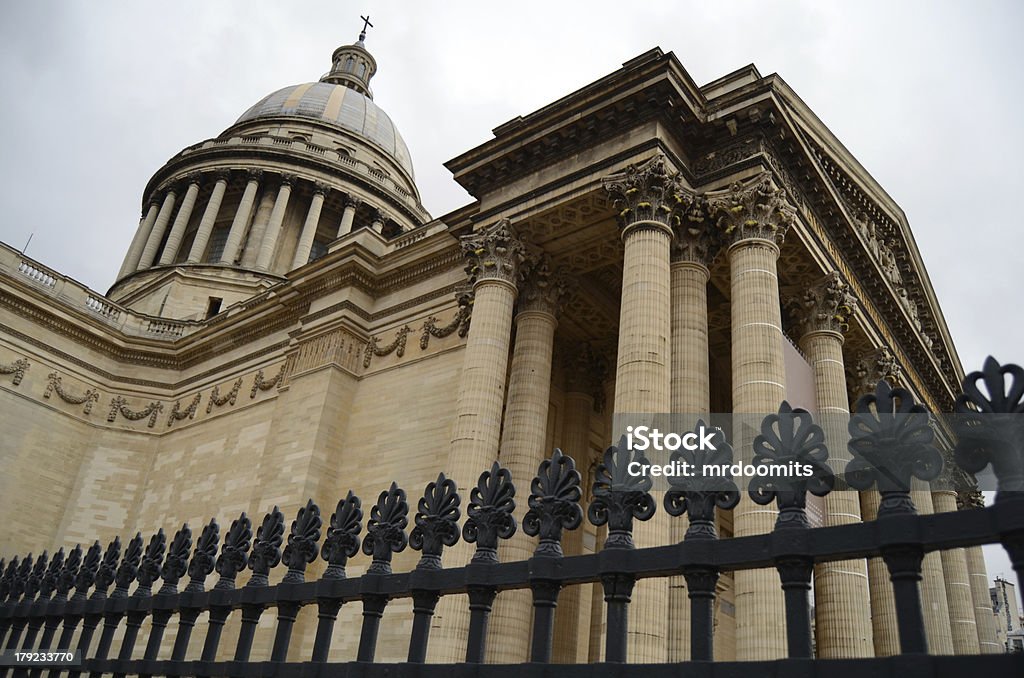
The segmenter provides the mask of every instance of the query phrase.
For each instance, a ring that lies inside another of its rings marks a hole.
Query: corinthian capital
[[[765,172],[744,182],[735,182],[726,190],[710,192],[706,194],[709,212],[716,226],[729,244],[749,239],[769,240],[780,246],[788,230],[795,220],[796,210],[786,199],[784,191],[775,187],[769,173]]]
[[[683,204],[685,199],[681,182],[677,173],[671,175],[666,169],[664,156],[659,154],[645,162],[628,166],[625,170],[607,177],[602,182],[619,212],[620,225],[625,229],[634,224],[645,222],[660,224],[667,228],[671,228],[678,207]]]
[[[563,361],[566,379],[566,392],[584,393],[593,396],[597,401],[602,391],[602,383],[608,372],[608,361],[593,349],[589,343],[583,342],[566,352]]]
[[[532,311],[539,311],[547,313],[557,318],[565,304],[574,292],[574,282],[562,272],[554,269],[547,254],[530,258],[524,266],[524,270],[519,287],[519,312]]]
[[[790,299],[789,305],[793,310],[800,327],[800,336],[815,332],[832,331],[843,335],[849,328],[849,320],[855,312],[858,303],[856,298],[850,291],[850,287],[839,272],[833,271],[815,284],[811,285],[802,295]]]
[[[879,381],[884,380],[893,386],[903,383],[902,370],[895,357],[887,348],[883,347],[864,353],[850,368],[847,382],[852,401],[865,394],[873,392],[876,388]]]
[[[465,269],[470,281],[474,285],[483,280],[500,280],[516,286],[526,251],[525,246],[516,233],[508,219],[503,219],[475,233],[462,237],[461,246],[467,262]]]
[[[676,238],[672,247],[672,262],[694,262],[707,267],[720,250],[722,242],[721,234],[714,226],[714,221],[709,217],[707,200],[702,196],[686,191],[681,191],[683,201],[677,213],[679,217],[673,228]]]

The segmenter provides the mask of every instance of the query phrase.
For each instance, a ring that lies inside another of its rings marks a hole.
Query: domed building
[[[495,127],[493,138],[445,163],[474,201],[436,219],[422,208],[408,147],[370,90],[378,66],[361,36],[333,52],[330,70],[318,81],[279,88],[256,102],[220,135],[185,148],[157,170],[145,188],[140,223],[115,282],[105,295],[0,244],[0,556],[193,526],[215,517],[225,526],[242,511],[257,519],[276,505],[290,517],[312,497],[326,516],[350,489],[368,505],[394,481],[413,498],[443,470],[456,480],[464,496],[496,459],[510,471],[524,498],[538,465],[558,446],[574,459],[589,489],[604,448],[617,437],[616,417],[632,413],[769,413],[783,400],[816,412],[842,413],[883,378],[903,385],[934,412],[951,411],[963,370],[903,211],[780,77],[747,66],[704,85],[695,84],[674,54],[655,48],[554,103]],[[821,657],[862,657],[900,653],[888,574],[879,559],[856,559],[815,570],[814,646]],[[990,651],[995,645],[982,560],[977,546],[925,557],[922,586],[929,649],[941,653]],[[786,653],[784,605],[774,571],[723,573],[714,600],[715,659],[773,659]],[[678,661],[688,656],[689,621],[686,585],[678,577],[638,581],[629,613],[629,660],[638,662]],[[554,620],[553,659],[568,663],[602,660],[604,605],[600,583],[562,590]],[[490,620],[488,661],[526,662],[532,605],[528,595],[500,594]],[[430,660],[463,660],[470,613],[463,597],[446,596],[431,619]],[[878,494],[847,491],[807,501],[815,525],[837,525],[877,516]],[[391,601],[378,640],[378,661],[405,661],[413,615],[411,600]],[[773,511],[745,501],[716,517],[722,538],[770,531]],[[355,658],[360,606],[344,605],[330,651],[334,661]],[[639,545],[678,543],[683,529],[661,512],[635,530]],[[318,612],[309,604],[298,614],[289,660],[309,658]],[[915,493],[918,512],[955,511],[971,487],[964,478],[958,496],[948,489]],[[564,537],[568,555],[599,551],[606,531],[588,523]],[[526,559],[533,550],[521,532],[498,552],[502,560]],[[266,659],[273,640],[272,624],[259,623],[252,659]],[[412,570],[419,554],[407,551],[394,556],[395,572]],[[359,554],[347,564],[350,577],[364,572],[371,559]],[[220,648],[229,655],[238,620],[232,618]],[[445,564],[463,564],[468,550],[448,549]],[[319,560],[305,571],[310,582],[324,570]]]

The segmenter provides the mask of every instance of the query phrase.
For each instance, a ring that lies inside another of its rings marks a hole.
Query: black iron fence
[[[498,543],[516,533],[515,486],[509,472],[495,463],[472,489],[461,528],[462,500],[453,481],[441,474],[418,501],[410,532],[407,494],[393,483],[371,507],[362,539],[363,507],[352,493],[337,503],[321,543],[321,510],[310,500],[297,514],[286,539],[284,517],[275,506],[255,532],[246,514],[233,521],[222,542],[217,520],[210,520],[195,542],[187,524],[168,543],[162,529],[145,544],[139,533],[124,546],[120,540],[41,557],[11,558],[0,578],[0,641],[7,650],[69,650],[76,633],[81,666],[65,667],[55,661],[13,669],[17,675],[101,674],[153,676],[441,676],[584,675],[675,676],[828,675],[832,678],[872,676],[941,676],[983,671],[990,676],[1024,676],[1023,655],[929,656],[919,586],[925,553],[1000,542],[1007,549],[1020,581],[1024,581],[1024,430],[1011,415],[1024,414],[1024,369],[990,360],[983,371],[968,375],[956,409],[964,416],[955,458],[964,470],[975,473],[991,463],[1000,484],[995,503],[987,508],[917,516],[909,491],[912,478],[933,479],[942,466],[929,430],[895,415],[921,411],[909,392],[880,383],[875,393],[860,398],[850,428],[851,470],[839,480],[829,470],[821,430],[806,412],[783,407],[765,420],[764,433],[754,443],[758,464],[806,463],[816,470],[805,478],[764,478],[748,490],[754,502],[778,504],[779,518],[770,534],[717,540],[714,510],[735,507],[740,491],[729,481],[697,475],[672,479],[661,509],[673,516],[689,515],[689,528],[682,543],[639,549],[633,547],[633,520],[649,520],[657,510],[649,478],[629,473],[629,464],[644,458],[623,444],[608,448],[598,468],[586,517],[609,530],[602,550],[589,555],[563,556],[562,532],[579,528],[583,519],[581,480],[573,459],[557,450],[532,479],[522,531],[538,538],[534,557],[522,562],[498,562]],[[880,556],[886,561],[893,588],[902,656],[888,658],[813,660],[808,598],[814,563]],[[714,588],[721,572],[775,567],[784,596],[788,659],[759,662],[712,662]],[[627,629],[632,590],[637,579],[681,575],[686,579],[691,611],[690,663],[657,665],[627,665]],[[604,665],[550,667],[555,609],[563,586],[599,581],[607,606]],[[534,609],[529,665],[484,666],[488,617],[498,592],[529,588]],[[805,492],[826,495],[839,481],[857,489],[879,488],[882,499],[877,521],[811,529],[804,513]],[[424,665],[433,613],[441,596],[468,593],[470,616],[464,665]],[[374,664],[379,626],[386,606],[395,599],[412,599],[414,616],[406,664]],[[355,663],[327,662],[341,606],[359,601],[363,617]],[[286,661],[296,615],[306,605],[317,605],[318,623],[310,661]],[[276,608],[276,631],[268,662],[251,658],[257,624],[268,608]],[[461,539],[476,545],[471,561],[463,567],[442,568],[442,550]],[[231,661],[217,661],[222,630],[232,614],[240,614],[240,631]],[[423,554],[411,572],[392,573],[391,556],[410,547]],[[187,659],[196,621],[203,612],[210,613],[199,659]],[[360,550],[373,558],[365,575],[347,579],[345,563]],[[179,620],[170,657],[160,657],[164,631],[173,615]],[[319,581],[305,581],[305,569],[319,556],[328,564]],[[143,657],[134,656],[138,634],[148,617],[151,623]],[[279,584],[269,584],[270,571],[283,562],[288,570]],[[714,453],[715,463],[730,462],[732,451],[723,443]],[[253,572],[246,586],[237,589],[235,578],[246,567]],[[113,645],[121,622],[126,624],[115,656]],[[220,578],[206,591],[205,578],[216,570]],[[700,466],[699,453],[679,452]]]

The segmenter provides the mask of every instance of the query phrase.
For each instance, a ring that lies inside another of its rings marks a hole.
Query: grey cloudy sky
[[[1020,193],[1024,135],[1019,31],[1024,25],[1024,4],[1017,2],[821,2],[460,2],[269,2],[265,1],[85,2],[6,2],[0,10],[0,240],[20,249],[34,232],[28,255],[102,292],[111,284],[139,220],[143,188],[154,171],[183,147],[217,135],[262,96],[283,86],[315,80],[328,69],[332,49],[356,39],[359,14],[369,12],[375,25],[366,43],[380,65],[373,83],[376,102],[389,113],[410,146],[424,205],[436,216],[470,201],[441,163],[490,138],[493,126],[529,112],[618,68],[622,62],[657,45],[676,54],[697,83],[704,83],[753,61],[763,74],[778,72],[906,211],[965,367],[975,370],[990,352],[1001,361],[1024,361],[1019,264],[1024,246],[1024,212],[1014,201]],[[1008,562],[998,562],[992,572],[1013,575]]]

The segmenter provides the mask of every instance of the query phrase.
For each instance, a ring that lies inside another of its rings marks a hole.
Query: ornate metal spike
[[[954,407],[959,441],[955,450],[955,459],[958,465],[969,473],[978,473],[991,463],[998,482],[996,501],[1005,501],[1012,492],[1024,492],[1024,415],[1024,368],[1014,364],[1001,365],[989,355],[980,371],[971,372],[963,380],[963,393],[957,397]],[[988,394],[982,392],[979,383],[983,383]],[[1006,383],[1006,376],[1010,376],[1010,384]]]
[[[63,569],[65,557],[63,546],[54,555],[51,559],[45,574],[42,579],[39,591],[39,600],[49,599],[57,588],[59,583],[60,575]],[[22,576],[22,587],[26,578]],[[31,558],[26,559],[31,565]]]
[[[178,592],[178,583],[186,572],[192,544],[192,531],[186,522],[176,533],[167,552],[167,556],[163,563],[160,573],[164,583],[158,591],[158,595],[170,595]]]
[[[497,554],[498,539],[510,539],[517,531],[517,523],[513,513],[515,506],[514,498],[516,491],[509,469],[502,468],[496,460],[490,470],[484,472],[480,475],[477,486],[471,490],[470,500],[467,510],[467,519],[463,527],[463,539],[469,543],[476,543],[476,551],[471,561],[481,563],[498,563]]]
[[[257,534],[249,561],[248,567],[254,572],[246,586],[250,587],[267,586],[269,582],[269,571],[281,562],[281,545],[283,541],[284,529],[284,517],[278,507],[274,506],[271,512],[267,513]]]
[[[937,478],[942,469],[942,457],[933,444],[934,432],[930,425],[930,415],[926,406],[916,403],[910,391],[900,388],[894,389],[884,380],[879,380],[874,394],[867,394],[859,398],[849,424],[850,440],[848,448],[853,458],[846,466],[845,477],[848,486],[858,490],[867,490],[876,483],[882,497],[878,516],[917,512],[909,494],[912,476],[927,481]]]
[[[0,602],[6,601],[9,597],[13,600],[11,596],[11,590],[14,578],[19,566],[19,559],[15,555],[7,564],[2,578],[0,578]]]
[[[10,598],[13,601],[17,601],[23,596],[28,579],[31,574],[33,561],[30,553],[20,564],[15,573],[12,579]],[[53,576],[59,575],[59,569]],[[49,591],[45,596],[49,598]],[[50,573],[48,569],[47,573],[48,577]],[[61,557],[63,555],[61,550]]]
[[[161,527],[152,537],[140,564],[137,577],[139,585],[132,596],[136,597],[150,596],[152,584],[160,577],[162,563],[166,547],[166,537]]]
[[[75,546],[68,555],[58,578],[56,590],[56,598],[60,600],[65,600],[68,594],[73,587],[80,567],[82,562],[82,553],[81,544]]]
[[[405,492],[393,482],[388,490],[381,492],[376,503],[371,509],[370,518],[367,525],[367,538],[362,545],[363,554],[372,555],[373,560],[366,573],[390,574],[392,554],[404,550],[409,540],[404,530],[408,523],[408,505]]]
[[[121,550],[121,545],[119,537],[115,537],[108,546],[104,554],[103,559],[96,574],[95,585],[96,587],[91,599],[102,599],[107,597],[107,591],[114,582],[118,568],[118,562],[120,558]]]
[[[602,462],[597,466],[593,488],[593,499],[588,509],[589,521],[596,526],[608,524],[609,528],[604,549],[634,549],[634,544],[632,536],[633,519],[648,520],[654,515],[656,508],[655,502],[649,491],[652,486],[652,479],[645,475],[633,476],[628,470],[631,463],[650,464],[642,452],[630,449],[624,435],[617,445],[609,446],[604,453]]]
[[[292,524],[288,540],[288,544],[283,551],[283,562],[289,569],[283,579],[283,583],[303,583],[306,565],[315,560],[319,552],[320,529],[322,525],[320,509],[310,498],[306,506],[299,509],[296,520]]]
[[[96,579],[97,573],[102,557],[102,546],[97,539],[89,548],[85,556],[74,582],[75,592],[71,600],[83,600],[87,599],[88,589],[92,587]]]
[[[38,593],[43,578],[46,572],[48,561],[48,555],[45,550],[33,563],[24,584],[23,592],[25,600],[33,600]],[[26,561],[32,562],[32,554],[26,556]]]
[[[139,531],[128,544],[115,576],[115,589],[110,598],[120,598],[127,597],[129,587],[138,575],[143,552],[143,540]]]
[[[409,543],[414,550],[422,551],[423,554],[416,569],[440,569],[443,546],[453,546],[459,539],[458,519],[462,516],[459,507],[461,500],[455,482],[440,473],[436,481],[429,483],[426,487],[424,495],[418,502],[418,510],[414,518],[415,524],[409,538]]]
[[[543,461],[539,467],[538,474],[531,483],[531,494],[528,501],[529,509],[523,520],[523,530],[529,536],[541,536],[534,555],[541,557],[559,557],[563,555],[560,543],[563,529],[575,529],[582,521],[582,511],[579,505],[581,495],[580,484],[581,478],[573,459],[556,448],[551,459]]]
[[[216,570],[220,576],[214,590],[231,590],[235,588],[235,578],[248,564],[248,553],[252,536],[251,521],[243,511],[239,518],[233,521],[222,547],[221,554],[216,563]]]
[[[329,563],[323,575],[323,579],[344,579],[347,560],[358,553],[361,541],[359,535],[363,516],[360,499],[349,490],[346,497],[338,502],[335,512],[331,516],[327,536],[321,551],[322,558]]]
[[[701,449],[691,450],[681,447],[672,453],[670,460],[674,464],[687,464],[692,470],[692,476],[680,475],[667,477],[671,488],[664,497],[665,511],[674,517],[688,513],[690,523],[684,539],[717,539],[714,517],[715,506],[723,510],[733,509],[738,503],[741,496],[729,470],[733,462],[733,449],[720,428],[714,428],[710,439],[714,449]],[[700,418],[692,431],[700,439],[710,427]],[[711,468],[724,469],[725,475],[720,475]]]
[[[758,475],[750,480],[748,492],[753,502],[763,505],[775,500],[780,510],[774,529],[809,528],[805,511],[807,491],[816,496],[824,496],[832,490],[835,480],[833,471],[827,463],[828,453],[823,429],[813,422],[811,414],[803,409],[791,407],[787,401],[783,401],[777,414],[768,415],[762,422],[761,433],[753,442],[755,468],[766,465],[769,470],[766,476]]]
[[[206,577],[214,571],[219,540],[219,525],[214,517],[203,529],[187,570],[190,580],[184,591],[191,592],[203,592]]]

